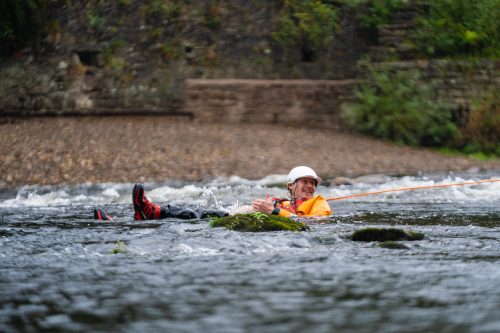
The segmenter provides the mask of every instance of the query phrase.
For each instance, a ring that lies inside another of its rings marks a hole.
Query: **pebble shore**
[[[186,119],[163,116],[112,116],[108,117],[57,117],[18,119],[4,119],[0,121],[0,188],[12,189],[25,185],[47,185],[116,182],[136,182],[178,180],[195,181],[235,175],[250,179],[258,179],[271,174],[286,174],[292,166],[307,165],[315,169],[323,178],[350,177],[371,174],[404,175],[429,172],[500,169],[500,160],[480,161],[472,158],[444,155],[433,150],[400,146],[361,135],[332,130],[255,124],[204,124]]]

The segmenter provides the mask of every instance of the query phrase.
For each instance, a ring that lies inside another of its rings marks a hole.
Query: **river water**
[[[0,193],[0,332],[459,332],[500,332],[500,182],[469,186],[391,193],[334,202],[335,215],[327,220],[309,222],[312,230],[300,233],[290,232],[245,233],[210,227],[208,220],[187,221],[174,219],[135,223],[130,198],[133,184],[89,184],[67,187],[27,187]],[[254,181],[234,177],[199,183],[168,182],[146,184],[147,194],[155,201],[194,207],[200,206],[225,209],[235,212],[267,192],[284,196],[285,190],[274,185],[285,181],[282,174]],[[382,178],[382,183],[367,179],[354,185],[331,188],[319,187],[317,192],[329,198],[382,189],[500,178],[499,170],[484,173],[436,174],[397,178]],[[372,243],[353,242],[348,237],[353,231],[367,226],[396,227],[425,233],[424,241],[405,242],[407,249],[383,249]],[[115,221],[93,221],[92,211],[97,205],[105,208]]]

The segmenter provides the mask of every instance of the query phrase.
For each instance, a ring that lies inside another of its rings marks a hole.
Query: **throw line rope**
[[[500,179],[494,179],[492,180],[484,180],[467,182],[459,183],[448,184],[434,185],[421,186],[390,189],[383,190],[370,192],[360,193],[346,196],[338,197],[334,197],[326,198],[327,201],[334,201],[347,199],[357,197],[381,194],[386,193],[393,192],[406,191],[422,189],[438,188],[442,188],[456,186],[462,186],[479,184],[483,183],[487,183],[500,182]]]

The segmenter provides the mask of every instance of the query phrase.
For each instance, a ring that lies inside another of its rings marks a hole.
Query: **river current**
[[[500,182],[449,188],[397,192],[332,202],[335,215],[329,219],[309,221],[311,229],[305,232],[279,232],[245,233],[210,227],[209,220],[167,220],[134,222],[131,201],[132,184],[84,184],[77,186],[32,186],[0,192],[0,332],[341,332],[500,332]],[[285,182],[285,175],[275,175],[256,181],[234,177],[198,183],[169,182],[145,184],[148,197],[159,203],[170,203],[193,208],[201,206],[236,212],[268,192],[276,196],[285,196],[285,189],[276,185]],[[378,177],[378,182],[368,178],[355,184],[329,188],[320,186],[317,192],[328,198],[393,188],[431,185],[500,178],[500,170],[483,173],[432,174],[409,177]],[[349,236],[354,231],[368,226],[401,228],[425,233],[423,241],[404,242],[406,249],[384,249],[375,244],[350,241]],[[98,205],[114,217],[114,221],[94,221],[92,211]]]

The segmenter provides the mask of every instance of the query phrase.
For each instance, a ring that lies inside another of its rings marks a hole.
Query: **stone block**
[[[2,101],[0,104],[0,110],[20,109],[22,106],[21,102],[17,97],[15,94],[9,94],[4,96],[0,96],[0,100]]]
[[[54,105],[51,99],[46,96],[38,96],[33,99],[33,109],[39,111],[48,112],[54,109]]]
[[[31,89],[29,89],[31,94],[35,95],[48,94],[50,91],[51,84],[51,80],[49,76],[44,74],[37,76],[37,79],[31,82]],[[55,83],[54,86],[56,86]]]
[[[242,122],[275,123],[298,125],[307,125],[319,127],[339,127],[339,96],[348,96],[355,81],[351,80],[340,81],[314,80],[257,80],[226,79],[222,80],[188,80],[185,84],[185,97],[183,111],[192,113],[195,119],[202,121],[225,122]]]

